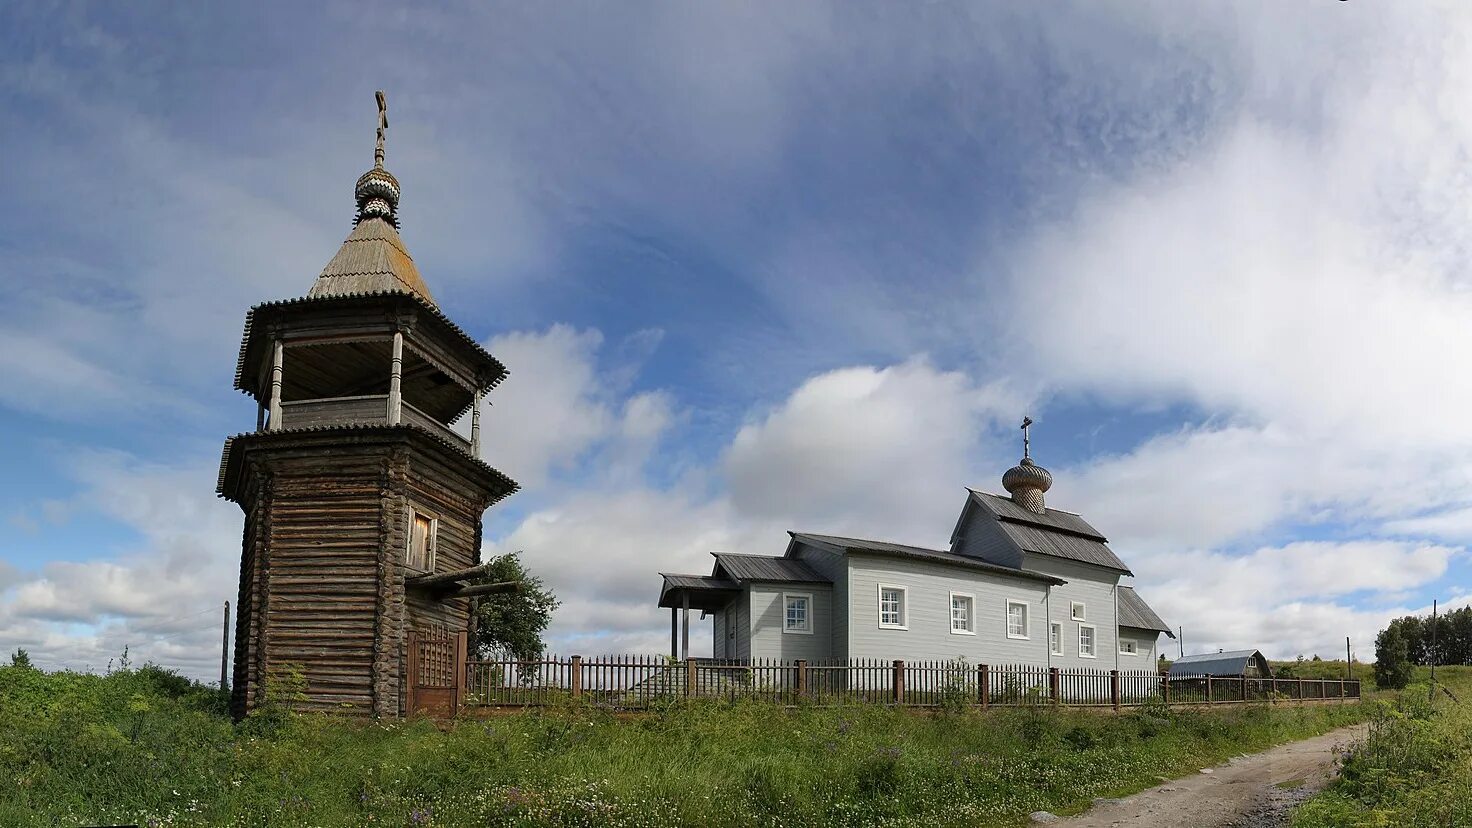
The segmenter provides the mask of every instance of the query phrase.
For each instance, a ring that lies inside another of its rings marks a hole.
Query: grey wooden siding
[[[966,658],[969,662],[997,664],[1024,663],[1043,665],[1047,663],[1046,627],[1042,625],[1048,585],[1030,580],[978,572],[922,561],[850,554],[848,587],[850,596],[849,657],[916,660]],[[901,586],[907,589],[907,630],[881,629],[878,624],[879,584]],[[974,635],[953,634],[950,629],[950,600],[952,591],[974,595]],[[1028,639],[1008,639],[1006,632],[1006,603],[1009,599],[1027,602],[1030,627]]]
[[[752,584],[748,589],[751,624],[750,659],[777,658],[788,660],[804,659],[811,660],[833,658],[831,647],[831,620],[833,613],[832,589],[824,585],[790,584]],[[813,630],[811,634],[787,633],[783,631],[784,611],[783,593],[811,595],[812,599],[810,606]]]
[[[1061,625],[1062,655],[1051,655],[1051,665],[1068,669],[1116,669],[1117,641],[1115,606],[1115,591],[1119,578],[1119,573],[1099,567],[1049,556],[1027,553],[1022,564],[1026,569],[1056,576],[1069,582],[1052,588],[1048,619]],[[1081,623],[1095,627],[1095,658],[1087,658],[1079,656],[1079,630]],[[1072,621],[1071,606],[1075,600],[1085,603],[1085,622]]]
[[[1134,639],[1137,643],[1137,655],[1120,654],[1119,670],[1155,669],[1158,665],[1157,660],[1160,654],[1158,644],[1160,635],[1159,631],[1127,627],[1119,627],[1119,635],[1120,639]]]
[[[968,499],[951,551],[1001,565],[1016,568],[1022,567],[1022,554],[1018,548],[1008,537],[993,514]]]
[[[729,657],[742,660],[751,658],[751,627],[750,594],[744,591],[741,596],[731,603],[731,624],[735,634],[729,653]]]
[[[843,555],[799,543],[794,551],[794,555],[806,563],[821,575],[833,582],[831,587],[832,601],[830,651],[834,657],[842,657],[848,650],[849,609],[848,596],[848,570],[846,560]]]

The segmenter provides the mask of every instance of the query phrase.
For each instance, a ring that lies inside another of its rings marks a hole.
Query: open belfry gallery
[[[387,716],[407,715],[436,688],[409,686],[411,673],[455,696],[476,596],[515,586],[479,583],[483,511],[518,488],[513,481],[479,459],[479,403],[507,374],[506,368],[440,311],[398,234],[399,181],[384,167],[387,109],[381,91],[374,165],[355,183],[356,214],[352,231],[304,296],[259,304],[247,312],[234,386],[258,401],[257,429],[225,440],[217,491],[245,513],[234,648],[232,713],[240,718],[261,704],[284,670],[305,683],[302,708]],[[469,438],[455,428],[470,419]]]

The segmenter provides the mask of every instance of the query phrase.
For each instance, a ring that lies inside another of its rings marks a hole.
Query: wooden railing
[[[620,709],[641,709],[684,698],[752,699],[776,703],[870,703],[927,707],[975,705],[981,707],[1045,704],[1120,709],[1152,703],[1183,705],[1309,700],[1348,701],[1360,698],[1358,680],[1270,679],[1195,676],[1171,679],[1152,670],[1121,671],[1051,668],[1027,665],[974,665],[959,661],[845,660],[817,661],[689,659],[681,662],[660,656],[610,656],[586,658],[576,655],[565,659],[550,655],[528,661],[467,661],[464,704],[471,706],[537,706],[576,699]]]
[[[388,395],[362,395],[343,397],[288,401],[282,403],[281,428],[303,428],[339,425],[346,423],[388,423]],[[400,402],[400,418],[402,422],[417,425],[449,441],[456,446],[469,449],[471,442],[450,427],[405,401]]]

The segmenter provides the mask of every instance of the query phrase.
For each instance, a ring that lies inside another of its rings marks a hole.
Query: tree
[[[1379,687],[1400,689],[1406,687],[1409,682],[1411,674],[1411,665],[1407,643],[1398,624],[1393,623],[1377,635],[1375,644],[1376,660],[1374,667],[1375,682]]]
[[[28,652],[22,648],[17,648],[11,658],[11,666],[14,667],[31,669],[32,667]]]
[[[514,552],[491,559],[487,580],[493,582],[518,581],[522,585],[518,591],[480,596],[476,614],[475,652],[481,657],[513,657],[519,660],[531,660],[544,651],[542,636],[550,622],[552,613],[560,604],[554,593],[537,577],[524,568]]]

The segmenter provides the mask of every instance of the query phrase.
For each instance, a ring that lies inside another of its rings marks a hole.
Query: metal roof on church
[[[881,541],[794,532],[788,534],[798,541],[813,542],[839,548],[846,552],[870,553],[929,561],[1058,585],[1067,582],[1056,577],[988,562],[975,557],[939,550]]]
[[[712,553],[716,560],[717,570],[738,581],[790,582],[802,583],[832,583],[801,560],[776,557],[728,553]]]
[[[969,490],[974,501],[993,514],[1002,530],[1012,542],[1025,551],[1096,565],[1128,574],[1134,574],[1106,545],[1104,536],[1077,514],[1049,508],[1040,514],[1029,511],[1006,497],[976,490]]]
[[[1169,627],[1137,593],[1132,587],[1120,585],[1118,589],[1117,613],[1119,626],[1164,632],[1171,638],[1176,637]]]

